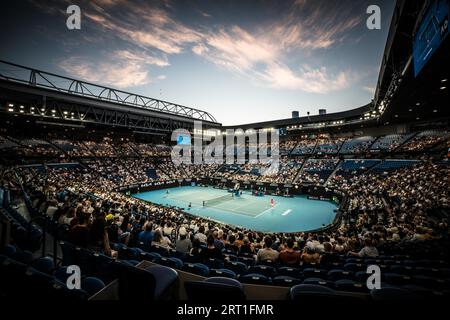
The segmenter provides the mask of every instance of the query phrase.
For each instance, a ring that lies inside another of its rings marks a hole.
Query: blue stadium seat
[[[144,270],[150,273],[154,276],[156,280],[156,284],[154,296],[155,300],[160,300],[169,297],[170,291],[178,280],[178,273],[174,269],[163,266],[155,265],[151,265]]]
[[[381,289],[374,289],[370,291],[371,298],[375,301],[393,302],[398,301],[417,301],[421,300],[421,296],[411,291],[397,287],[383,287],[382,285]]]
[[[247,270],[247,265],[241,262],[237,261],[225,261],[225,265],[224,266],[225,268],[233,271],[237,274],[244,274]]]
[[[341,269],[332,269],[334,270],[330,270],[327,275],[327,279],[331,281],[335,281],[339,280],[344,279],[352,280],[354,277],[354,273],[350,271],[346,271]]]
[[[177,258],[173,257],[168,258],[166,257],[161,257],[158,262],[159,264],[176,269],[182,269],[183,267],[183,261]]]
[[[286,267],[281,267],[277,269],[277,274],[281,276],[287,276],[295,278],[302,278],[303,276],[302,272],[298,268]]]
[[[263,285],[267,285],[271,283],[271,279],[270,278],[263,275],[261,274],[251,273],[249,274],[243,275],[239,277],[239,279],[242,283],[255,284]]]
[[[157,263],[160,261],[161,257],[161,255],[155,252],[142,252],[141,255],[142,260],[145,260]]]
[[[81,289],[85,291],[91,296],[97,293],[102,290],[105,286],[105,284],[99,278],[93,277],[86,277],[81,280]]]
[[[252,273],[261,274],[269,278],[274,276],[275,274],[275,268],[271,266],[263,265],[256,265],[251,267],[250,267],[247,272],[247,273],[251,274]]]
[[[48,274],[52,274],[55,268],[55,266],[52,258],[48,257],[43,257],[36,260],[32,263],[32,266],[37,270],[44,273]]]
[[[29,251],[25,250],[17,250],[12,256],[13,259],[20,262],[27,264],[31,264],[34,258],[33,257],[33,253]]]
[[[233,279],[220,277],[214,277],[203,280],[205,281],[186,281],[184,285],[188,299],[192,301],[204,302],[205,301],[215,302],[219,296],[221,301],[241,301],[245,300],[245,295],[242,284],[238,281]]]
[[[272,279],[272,284],[276,286],[291,287],[302,283],[302,280],[300,279],[287,276],[277,276]]]
[[[329,287],[333,287],[334,283],[320,278],[307,278],[303,280],[302,284],[306,284],[319,285]]]
[[[16,253],[17,249],[15,246],[9,244],[5,246],[0,250],[0,254],[2,254],[6,256],[11,257]]]
[[[184,263],[183,269],[184,271],[199,275],[206,277],[209,275],[209,269],[206,265],[199,263]]]
[[[354,292],[368,292],[368,289],[365,283],[364,284],[358,283],[352,280],[346,279],[343,279],[335,281],[334,286],[337,290],[347,291]]]
[[[203,263],[209,267],[210,269],[214,268],[215,269],[220,269],[224,267],[224,263],[223,260],[211,258],[207,259],[203,262]]]
[[[320,285],[308,284],[300,284],[295,286],[290,289],[290,296],[291,300],[298,301],[304,303],[322,301],[320,302],[331,301],[336,301],[337,293],[333,289],[325,287]]]
[[[304,269],[303,270],[303,274],[305,278],[310,278],[314,277],[317,278],[325,278],[327,274],[327,271],[322,269],[308,268]]]
[[[222,268],[220,269],[210,269],[210,273],[209,276],[214,277],[219,277],[236,278],[236,273],[231,270]]]

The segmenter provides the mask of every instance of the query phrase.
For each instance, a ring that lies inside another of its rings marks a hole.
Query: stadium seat
[[[0,254],[2,254],[6,256],[11,257],[15,254],[17,250],[15,246],[9,244],[5,246],[0,250]]]
[[[157,263],[160,261],[161,257],[161,255],[155,252],[142,252],[141,255],[141,259]]]
[[[91,296],[97,293],[105,287],[105,284],[99,279],[95,277],[86,277],[81,280],[81,289],[85,291]]]
[[[303,280],[302,284],[308,284],[319,285],[329,287],[333,287],[334,283],[320,278],[307,278]]]
[[[249,274],[243,275],[239,277],[239,279],[242,283],[255,284],[263,285],[267,285],[271,283],[271,279],[270,278],[263,275],[261,274],[251,273]]]
[[[302,283],[302,280],[300,279],[287,276],[277,276],[272,279],[272,284],[276,286],[291,287]]]
[[[223,269],[210,269],[210,273],[209,276],[214,277],[219,277],[236,278],[236,273],[231,270],[221,268]]]
[[[27,264],[31,264],[34,258],[33,257],[33,253],[29,251],[25,250],[17,250],[12,256],[13,259],[20,262]]]
[[[184,263],[183,270],[188,272],[206,277],[209,275],[209,269],[206,265],[199,263]]]
[[[229,261],[231,262],[225,261],[225,265],[224,266],[225,268],[233,271],[237,274],[244,274],[247,270],[247,265],[241,262],[237,261]]]
[[[375,301],[383,302],[408,301],[420,301],[421,296],[411,291],[397,287],[383,287],[383,286],[379,289],[374,289],[370,291],[371,298]]]
[[[298,301],[302,303],[314,302],[321,301],[322,303],[327,301],[332,302],[332,301],[336,302],[336,298],[338,295],[333,289],[325,287],[320,285],[308,284],[298,284],[300,285],[293,286],[290,290],[290,296],[291,300]]]
[[[153,265],[146,268],[145,270],[150,273],[155,277],[156,281],[155,293],[154,294],[155,300],[160,300],[169,297],[170,291],[178,279],[178,273],[174,269],[163,266]]]
[[[298,268],[286,267],[279,267],[277,270],[277,274],[281,276],[287,276],[295,278],[302,278],[303,276],[302,272]]]
[[[203,280],[205,281],[186,281],[184,285],[188,299],[195,302],[216,302],[219,296],[220,301],[241,301],[245,300],[245,295],[242,284],[238,281],[233,279],[220,277],[213,277]]]
[[[48,274],[52,274],[54,270],[55,266],[52,258],[48,257],[43,257],[36,260],[32,263],[32,266],[37,270],[44,273]]]
[[[310,278],[314,277],[319,278],[325,278],[327,274],[327,271],[322,269],[306,268],[307,269],[303,269],[303,274],[305,278]]]
[[[223,260],[211,258],[204,260],[204,264],[208,266],[210,268],[219,269],[224,267],[224,263]]]
[[[275,274],[275,268],[271,266],[263,265],[257,265],[250,267],[247,272],[247,273],[251,274],[252,273],[261,274],[265,276],[270,278],[274,276]]]
[[[345,271],[340,269],[332,269],[334,270],[330,270],[327,275],[327,279],[331,281],[335,281],[343,279],[353,280],[354,276],[353,272],[349,271]]]
[[[354,292],[368,292],[368,289],[365,283],[364,284],[358,283],[352,280],[346,279],[343,279],[335,281],[334,286],[337,290],[347,291]]]
[[[161,257],[158,262],[158,264],[159,264],[176,269],[182,269],[183,267],[183,261],[180,260],[180,259],[172,257],[169,258],[165,257]]]

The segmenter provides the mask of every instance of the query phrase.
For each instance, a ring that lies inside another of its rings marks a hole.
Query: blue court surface
[[[174,188],[151,191],[132,195],[133,197],[161,205],[180,207],[190,214],[227,224],[264,232],[297,232],[317,229],[332,223],[336,215],[335,210],[338,206],[332,201],[309,200],[306,196],[296,196],[292,198],[273,196],[256,197],[245,191],[241,196],[234,196],[225,190],[215,189],[211,187],[184,186]],[[274,206],[271,205],[271,197],[274,201]],[[187,207],[191,202],[191,208]]]

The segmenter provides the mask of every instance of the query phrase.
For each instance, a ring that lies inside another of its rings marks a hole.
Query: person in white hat
[[[179,236],[176,242],[176,250],[179,252],[185,253],[185,254],[189,253],[192,247],[192,245],[191,241],[188,236],[188,233],[185,227],[180,227],[178,231],[178,234]]]

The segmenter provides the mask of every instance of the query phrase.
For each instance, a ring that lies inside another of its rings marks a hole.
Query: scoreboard
[[[448,36],[449,30],[448,32],[449,11],[449,0],[433,0],[427,10],[427,12],[422,20],[414,39],[413,50],[414,66],[415,76],[417,76],[443,41]]]

